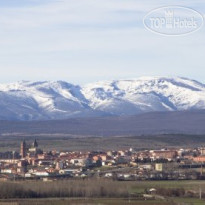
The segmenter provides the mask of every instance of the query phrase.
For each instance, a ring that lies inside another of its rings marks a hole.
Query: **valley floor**
[[[76,137],[67,135],[23,135],[17,134],[19,135],[7,136],[0,136],[0,152],[11,151],[16,150],[14,151],[19,151],[20,147],[20,142],[24,139],[29,143],[34,141],[34,138],[38,140],[41,148],[45,151],[53,150],[66,151],[88,151],[86,150],[92,151],[94,148],[94,151],[100,150],[105,151],[112,150],[129,149],[130,147],[135,148],[140,150],[147,149],[159,149],[167,147],[168,148],[173,147],[178,148],[182,147],[183,148],[191,147],[189,148],[199,147],[205,145],[205,136],[203,135],[151,135],[140,136],[126,137],[88,137],[80,136]]]

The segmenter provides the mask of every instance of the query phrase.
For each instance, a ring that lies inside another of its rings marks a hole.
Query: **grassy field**
[[[205,201],[203,200],[198,199],[194,198],[173,198],[173,200],[177,205],[177,203],[181,205],[204,205],[205,203]]]
[[[139,193],[143,192],[145,189],[150,188],[182,188],[188,191],[188,190],[192,190],[199,191],[199,189],[200,187],[202,191],[205,191],[205,181],[195,180],[182,180],[178,181],[138,181],[131,187],[133,188],[131,191]]]
[[[146,149],[159,149],[167,147],[195,147],[200,146],[205,143],[205,136],[181,135],[162,135],[150,136],[116,137],[76,137],[68,135],[48,135],[50,136],[42,135],[33,135],[29,136],[15,135],[13,136],[0,136],[0,152],[11,151],[15,150],[19,151],[20,147],[20,143],[24,138],[28,143],[32,143],[34,139],[38,140],[40,148],[46,151],[55,149],[61,151],[82,151],[91,150],[95,149],[95,151],[100,150],[113,150],[128,149],[131,147],[136,148],[141,150]]]
[[[166,202],[157,200],[153,201],[153,200],[146,201],[142,200],[116,199],[69,199],[65,198],[61,199],[54,199],[50,198],[52,199],[34,199],[16,200],[4,201],[0,201],[0,205],[44,205],[123,205],[127,204],[132,205],[169,205],[173,204],[170,202]]]
[[[178,205],[204,205],[205,201],[203,200],[191,198],[172,198],[165,200],[147,200],[127,199],[101,199],[103,198],[95,199],[73,199],[63,198],[59,199],[53,198],[49,198],[51,199],[22,199],[4,200],[0,200],[0,205],[51,205],[128,205]]]

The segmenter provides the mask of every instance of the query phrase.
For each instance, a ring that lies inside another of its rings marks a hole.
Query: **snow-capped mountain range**
[[[89,117],[132,115],[148,112],[157,111],[175,111],[182,110],[205,109],[205,85],[199,82],[185,78],[175,77],[177,78],[157,77],[142,77],[134,80],[124,80],[106,81],[94,83],[83,86],[74,85],[63,81],[51,82],[31,82],[25,81],[7,84],[0,84],[0,119],[7,120],[37,120],[58,119],[62,119],[80,117]]]

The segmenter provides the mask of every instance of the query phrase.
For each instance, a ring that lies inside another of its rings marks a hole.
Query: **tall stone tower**
[[[25,158],[26,156],[26,144],[25,139],[21,144],[20,150],[21,158]]]
[[[38,144],[36,138],[35,141],[33,143],[33,147],[36,148],[38,147]]]

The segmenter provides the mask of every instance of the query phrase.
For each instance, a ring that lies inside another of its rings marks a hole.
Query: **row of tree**
[[[116,181],[104,180],[98,179],[100,180],[96,180],[90,179],[92,180],[66,180],[50,182],[44,182],[40,181],[32,182],[0,182],[0,198],[37,198],[58,197],[129,197],[129,186],[125,183],[121,183]]]

